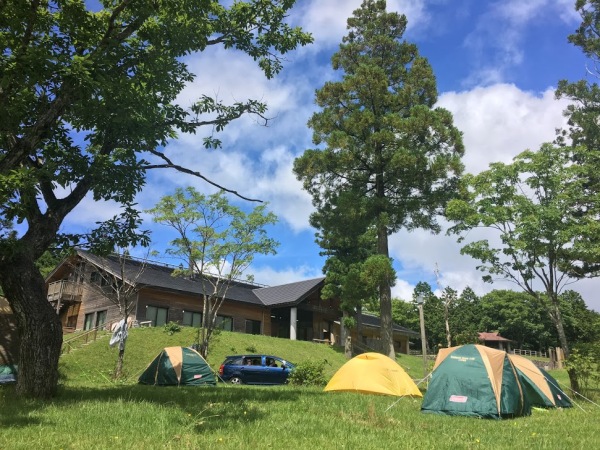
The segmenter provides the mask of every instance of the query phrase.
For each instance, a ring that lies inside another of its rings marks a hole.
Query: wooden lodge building
[[[269,287],[236,281],[230,286],[217,317],[217,326],[224,330],[245,333],[342,345],[340,323],[342,314],[339,307],[339,300],[321,300],[321,291],[324,285],[324,277]],[[48,299],[56,309],[65,328],[83,330],[110,325],[120,318],[117,306],[90,285],[107,279],[99,275],[105,270],[120,279],[121,267],[117,256],[103,258],[78,249],[75,254],[61,262],[47,279]],[[202,295],[205,284],[199,279],[172,276],[174,268],[163,265],[131,259],[127,259],[124,265],[125,283],[136,283],[138,288],[134,309],[129,317],[135,326],[161,326],[168,322],[173,321],[185,326],[200,326],[203,306]],[[352,336],[352,343],[361,343],[371,348],[378,348],[380,329],[379,317],[361,314],[360,337],[354,329]],[[397,352],[408,353],[410,337],[418,337],[418,333],[394,324],[394,345]]]

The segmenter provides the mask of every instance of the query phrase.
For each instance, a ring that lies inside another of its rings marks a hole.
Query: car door
[[[248,364],[244,365],[241,369],[242,376],[244,383],[253,384],[257,384],[264,383],[263,379],[264,365],[264,357],[258,356],[254,356],[250,357],[245,357]]]
[[[285,361],[279,358],[274,357],[270,359],[273,359],[275,366],[271,366],[266,368],[268,374],[269,384],[283,384],[286,382],[289,371],[290,370],[286,368]]]

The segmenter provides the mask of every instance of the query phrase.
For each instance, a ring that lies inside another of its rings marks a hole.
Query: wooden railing
[[[82,347],[82,346],[87,344],[87,343],[96,341],[99,336],[103,336],[106,334],[106,330],[110,331],[114,322],[102,324],[75,336],[70,337],[69,339],[63,340],[63,346],[62,344],[61,354],[70,353],[71,350]]]
[[[514,349],[510,351],[510,353],[523,356],[540,357],[544,358],[548,358],[548,353],[546,352],[528,350],[520,349]]]
[[[59,301],[63,302],[68,301],[81,301],[83,287],[81,283],[77,283],[65,280],[61,280],[55,282],[49,283],[48,288],[47,297],[49,301]]]

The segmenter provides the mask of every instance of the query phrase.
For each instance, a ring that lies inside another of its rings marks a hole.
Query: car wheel
[[[242,380],[241,378],[237,376],[234,376],[229,380],[231,384],[242,384]]]

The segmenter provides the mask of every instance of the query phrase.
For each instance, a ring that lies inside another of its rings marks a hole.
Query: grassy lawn
[[[57,398],[49,402],[16,400],[11,387],[0,388],[0,449],[62,448],[67,449],[141,448],[150,449],[212,448],[373,449],[507,448],[590,449],[600,447],[600,408],[580,402],[585,411],[578,408],[563,410],[535,410],[531,416],[512,420],[498,421],[421,414],[419,400],[345,393],[339,394],[323,393],[322,389],[290,386],[266,387],[219,385],[215,388],[164,388],[136,385],[137,376],[163,346],[188,345],[193,341],[193,330],[186,329],[169,337],[159,329],[136,329],[130,334],[125,361],[127,376],[116,384],[109,376],[116,359],[116,350],[108,348],[108,337],[61,357],[61,389]],[[297,363],[309,359],[324,359],[329,377],[345,362],[343,355],[325,345],[232,333],[221,333],[208,361],[216,369],[226,354],[258,352],[272,353]],[[399,362],[415,379],[422,374],[422,360],[418,357],[401,356]]]

